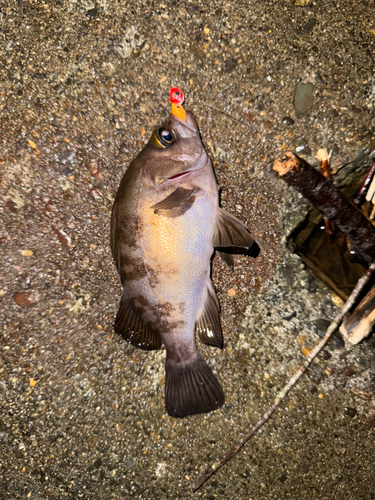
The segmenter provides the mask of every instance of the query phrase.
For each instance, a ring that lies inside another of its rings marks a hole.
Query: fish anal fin
[[[218,208],[215,224],[215,227],[212,244],[216,247],[239,247],[248,248],[253,244],[254,240],[241,221],[221,208]]]
[[[171,218],[180,216],[187,212],[192,206],[196,198],[199,194],[200,189],[196,187],[189,189],[179,187],[167,197],[151,207],[154,211],[155,214],[160,215]]]
[[[181,418],[190,415],[202,413],[207,413],[221,407],[224,403],[224,396],[222,388],[211,370],[198,353],[192,360],[178,363],[167,357],[166,365],[165,398],[166,409],[169,415]]]
[[[160,334],[148,323],[143,318],[141,312],[134,304],[133,300],[124,292],[120,304],[118,312],[115,319],[114,328],[115,332],[122,336],[125,340],[134,346],[146,350],[152,350],[159,349],[162,343]]]
[[[219,314],[220,308],[218,300],[212,283],[210,280],[207,289],[206,299],[195,326],[195,330],[202,342],[219,347],[222,347],[223,340]]]

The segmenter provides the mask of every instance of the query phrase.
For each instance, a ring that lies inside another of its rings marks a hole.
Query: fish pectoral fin
[[[119,334],[129,343],[144,350],[152,350],[159,349],[162,343],[160,334],[148,323],[144,320],[139,309],[137,309],[131,297],[124,291],[116,317],[114,325],[115,332]]]
[[[220,258],[233,270],[234,266],[234,260],[232,254],[220,251],[216,249],[216,251]]]
[[[223,391],[219,383],[209,367],[198,353],[190,360],[180,363],[171,359],[167,352],[165,386],[165,398],[166,410],[170,416],[181,418],[190,415],[209,412],[215,410],[224,404],[224,396]]]
[[[238,247],[249,248],[253,244],[254,240],[242,222],[238,219],[221,208],[218,208],[215,227],[212,244],[216,247]]]
[[[195,200],[201,191],[199,188],[195,187],[191,189],[186,189],[182,187],[179,187],[167,197],[163,200],[152,206],[151,207],[154,211],[155,214],[160,215],[167,217],[178,217],[182,215],[188,211],[192,206]]]
[[[202,342],[219,347],[222,347],[223,340],[219,314],[220,308],[218,300],[212,283],[210,279],[207,288],[207,293],[203,308],[195,326],[195,330]]]

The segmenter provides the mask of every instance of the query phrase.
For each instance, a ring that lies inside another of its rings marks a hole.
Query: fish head
[[[142,151],[139,158],[141,160],[141,173],[147,183],[156,187],[163,185],[163,187],[177,180],[182,181],[190,176],[190,174],[206,166],[208,159],[200,135],[197,123],[192,113],[187,110],[183,110],[183,114],[178,116],[171,113],[168,119],[159,127],[155,129],[148,143]]]

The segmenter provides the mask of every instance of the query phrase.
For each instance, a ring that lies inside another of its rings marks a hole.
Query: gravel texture
[[[343,165],[375,150],[375,48],[374,1],[249,0],[245,2],[153,1],[2,0],[0,7],[0,203],[0,328],[0,499],[200,499],[375,499],[375,359],[373,338],[353,348],[335,336],[271,419],[243,450],[194,495],[190,489],[197,475],[216,460],[260,416],[326,329],[341,301],[308,272],[286,245],[290,232],[303,217],[309,204],[274,175],[271,168],[274,157],[292,147],[311,160],[320,147],[333,149],[332,166],[339,176]],[[179,85],[185,93],[186,105],[197,117],[205,145],[213,161],[221,192],[222,206],[244,221],[262,249],[258,258],[236,256],[234,273],[215,257],[213,264],[213,278],[222,307],[224,350],[198,346],[223,385],[227,402],[219,411],[178,420],[168,417],[164,409],[164,351],[145,353],[126,344],[111,330],[121,290],[109,247],[110,208],[123,171],[168,112],[169,87]],[[300,89],[310,89],[305,103]],[[294,109],[296,92],[299,108]]]

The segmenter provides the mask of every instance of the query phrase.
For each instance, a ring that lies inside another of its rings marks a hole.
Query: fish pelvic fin
[[[219,383],[209,367],[197,351],[196,355],[192,360],[181,362],[177,362],[167,357],[166,366],[165,393],[165,398],[166,410],[170,416],[181,418],[190,415],[209,412],[215,410],[224,404],[224,393]]]
[[[209,280],[206,292],[206,299],[195,326],[195,330],[202,342],[219,347],[222,347],[223,340],[219,314],[220,308],[218,299],[211,280]]]
[[[143,318],[140,310],[136,308],[132,299],[124,292],[120,304],[118,312],[115,319],[114,328],[115,332],[119,334],[128,342],[134,346],[146,350],[151,350],[160,349],[162,342],[160,334],[149,324]]]
[[[238,219],[221,208],[218,208],[213,239],[212,243],[214,247],[238,247],[247,248],[251,247],[254,242],[254,240],[242,222]]]
[[[159,202],[151,207],[156,215],[160,215],[171,218],[179,217],[188,211],[192,207],[197,196],[200,190],[196,186],[192,189],[187,189],[180,187],[173,192],[163,200]]]
[[[216,250],[216,251],[219,256],[231,269],[233,272],[234,266],[234,260],[232,254]]]

